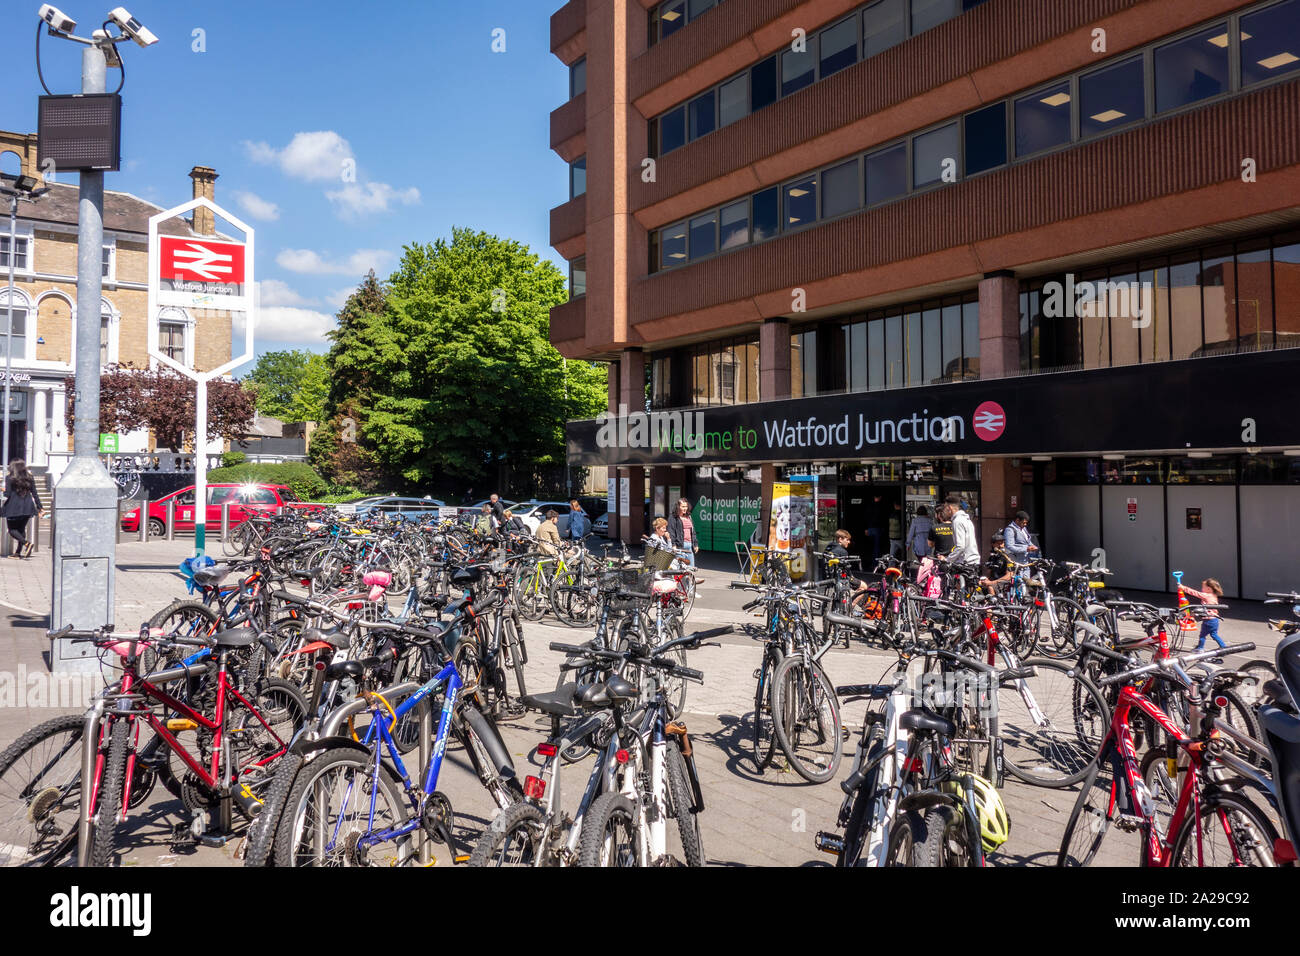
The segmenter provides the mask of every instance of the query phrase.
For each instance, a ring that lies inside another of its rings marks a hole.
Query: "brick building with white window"
[[[16,153],[24,174],[37,177],[50,191],[32,203],[19,203],[16,227],[12,375],[10,409],[10,458],[25,458],[34,470],[60,473],[72,448],[72,435],[66,424],[66,378],[74,373],[78,210],[77,185],[43,180],[37,163],[37,135],[0,131],[0,154]],[[103,292],[98,306],[101,316],[100,351],[102,364],[122,363],[142,367],[152,364],[147,351],[147,222],[162,209],[129,193],[104,190]],[[216,367],[231,358],[231,316],[206,314],[199,323],[183,309],[164,308],[160,316],[158,347],[200,370]],[[160,234],[188,236],[213,235],[215,226],[210,211],[199,208],[192,219],[172,219],[160,225]],[[0,361],[4,355],[4,325],[8,296],[9,238],[7,221],[0,237]],[[213,198],[216,171],[197,165],[190,172],[193,197]],[[118,447],[121,452],[153,450],[152,436],[142,429],[119,436]],[[221,451],[219,440],[209,450]]]

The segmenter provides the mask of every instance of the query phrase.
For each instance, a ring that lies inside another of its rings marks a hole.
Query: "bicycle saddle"
[[[193,572],[193,578],[196,583],[202,586],[217,586],[232,572],[229,564],[218,564],[210,567],[202,568]]]
[[[327,628],[311,627],[304,630],[303,635],[304,641],[308,643],[320,641],[339,649],[346,648],[350,642],[350,638],[341,626]]]
[[[608,680],[580,688],[577,694],[578,704],[586,709],[595,709],[614,706],[620,703],[634,699],[640,695],[640,689],[617,675],[612,675]]]
[[[324,676],[327,681],[340,680],[348,677],[358,682],[363,676],[365,671],[364,661],[354,660],[332,662],[326,669]]]
[[[233,648],[247,647],[257,640],[257,632],[250,628],[235,628],[218,631],[214,636],[216,647]]]
[[[451,575],[451,583],[458,587],[469,587],[478,582],[481,578],[483,571],[482,566],[469,566],[459,568]]]
[[[316,580],[324,574],[324,568],[316,567],[318,568],[296,569],[291,572],[289,576],[300,579]]]
[[[955,735],[956,727],[953,722],[932,711],[924,709],[913,709],[905,712],[899,717],[899,725],[901,729],[912,731],[930,731],[940,735],[950,737]]]
[[[578,716],[580,712],[574,705],[579,686],[575,681],[562,684],[553,691],[522,696],[521,701],[527,707],[555,717],[569,717]]]

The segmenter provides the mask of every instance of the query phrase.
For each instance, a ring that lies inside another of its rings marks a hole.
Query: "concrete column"
[[[986,274],[979,286],[980,379],[1003,378],[1020,374],[1020,325],[1019,284],[1013,272],[1003,270]],[[981,467],[981,517],[979,530],[981,554],[987,554],[992,533],[1008,524],[1012,515],[1024,505],[1019,459],[999,459],[987,460]],[[1020,502],[1013,509],[1010,502],[1013,495]]]
[[[47,439],[47,392],[43,389],[33,389],[31,393],[33,404],[31,416],[33,437],[33,445],[30,465],[44,466],[48,464],[48,458],[46,445]]]
[[[1019,283],[1013,273],[1005,270],[986,274],[979,287],[980,379],[1002,378],[1018,374],[1020,369],[1019,344],[1020,313],[1019,308]]]
[[[626,406],[629,412],[645,411],[645,363],[644,354],[640,348],[634,347],[622,350],[619,365],[619,403]]]
[[[640,348],[623,349],[619,362],[618,401],[621,410],[625,408],[629,412],[643,412],[645,407],[645,372],[644,355]],[[629,513],[626,517],[620,514],[619,537],[628,544],[639,543],[644,528],[645,506],[645,468],[637,466],[618,468],[620,503],[622,492],[622,481],[625,477],[630,481]]]
[[[618,500],[621,512],[622,490],[622,483],[625,478],[629,481],[629,512],[628,516],[619,515],[619,538],[630,545],[639,544],[645,524],[645,488],[646,468],[639,466],[618,468]]]
[[[760,396],[763,401],[789,398],[791,393],[790,342],[789,321],[783,317],[764,320],[760,333]]]

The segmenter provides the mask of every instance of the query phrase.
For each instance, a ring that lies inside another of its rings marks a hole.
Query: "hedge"
[[[329,492],[329,486],[311,466],[303,463],[285,463],[281,464],[243,464],[218,468],[208,472],[207,479],[209,483],[258,483],[287,485],[298,498],[309,501],[316,501]]]

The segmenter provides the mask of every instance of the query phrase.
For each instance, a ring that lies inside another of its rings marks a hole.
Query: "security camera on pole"
[[[118,521],[117,486],[98,457],[100,404],[100,307],[102,288],[103,196],[104,172],[120,169],[121,90],[126,73],[117,45],[130,40],[145,48],[158,40],[123,8],[114,8],[90,39],[75,36],[76,22],[54,6],[45,3],[39,8],[36,41],[37,74],[47,95],[40,97],[38,125],[38,162],[43,170],[51,162],[59,172],[79,172],[78,242],[74,419],[74,455],[54,490],[54,534],[50,628],[90,629],[115,622],[115,534]],[[40,63],[40,40],[43,29],[52,37],[83,44],[81,94],[54,95],[47,87]],[[58,640],[51,655],[54,670],[98,669],[98,662],[88,645]],[[122,72],[117,90],[106,93],[106,74],[109,64]],[[109,22],[117,26],[118,34],[110,33]]]
[[[195,468],[194,512],[196,554],[204,554],[206,530],[207,413],[207,382],[253,359],[255,313],[254,286],[254,230],[210,200],[202,196],[149,218],[148,246],[149,254],[147,318],[150,357],[196,382],[196,420],[193,441]],[[159,310],[168,307],[195,310],[213,310],[227,314],[241,312],[245,317],[245,352],[210,370],[200,372],[157,349]],[[159,225],[201,207],[211,211],[213,223],[220,218],[243,234],[242,242],[223,237],[199,237],[159,234]]]

